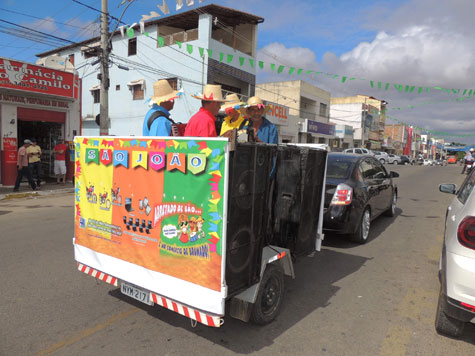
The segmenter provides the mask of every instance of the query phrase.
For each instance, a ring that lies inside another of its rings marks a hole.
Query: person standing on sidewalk
[[[40,189],[41,183],[41,157],[42,151],[35,138],[31,138],[32,145],[27,148],[27,152],[28,156],[29,166],[33,179],[35,178],[34,176],[36,175],[36,180],[37,189]]]
[[[17,168],[17,177],[15,185],[13,191],[18,193],[19,187],[24,175],[26,175],[29,183],[32,188],[32,190],[36,190],[36,186],[31,174],[31,171],[29,167],[27,149],[32,143],[29,139],[25,139],[24,144],[20,147],[18,151]]]
[[[58,142],[54,148],[53,151],[55,155],[54,166],[54,172],[57,178],[57,184],[65,184],[66,168],[66,163],[65,165],[67,147],[64,143],[63,139],[58,137]]]

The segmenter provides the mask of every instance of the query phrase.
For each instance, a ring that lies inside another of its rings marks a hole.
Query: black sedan
[[[397,199],[397,188],[392,179],[400,175],[395,172],[388,173],[383,165],[373,157],[354,154],[330,153],[328,157],[326,181],[325,205],[323,227],[325,232],[351,235],[353,241],[363,244],[367,241],[371,222],[380,215],[394,216]]]

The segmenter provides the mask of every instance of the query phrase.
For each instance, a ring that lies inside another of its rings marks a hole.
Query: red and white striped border
[[[151,292],[152,299],[154,303],[166,308],[170,310],[194,320],[208,326],[213,327],[221,327],[221,317],[217,316],[212,316],[191,308],[180,304],[169,299],[163,297]]]
[[[271,263],[284,257],[285,257],[286,253],[285,251],[283,252],[282,252],[272,257],[268,260],[268,263]]]
[[[98,279],[115,286],[118,286],[118,282],[117,278],[114,277],[106,274],[102,272],[89,267],[80,263],[78,263],[78,270]]]

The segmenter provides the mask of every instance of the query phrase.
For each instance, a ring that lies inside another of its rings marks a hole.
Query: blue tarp
[[[472,146],[466,146],[446,147],[445,148],[447,151],[460,152],[462,151],[465,152],[469,151],[472,147],[473,148],[475,149],[475,145],[470,145]]]

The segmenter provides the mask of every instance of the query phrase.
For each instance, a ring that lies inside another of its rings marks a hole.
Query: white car
[[[363,154],[370,155],[370,156],[374,156],[374,154],[371,150],[364,148],[349,148],[342,151],[345,153]]]
[[[389,158],[387,153],[386,152],[378,151],[373,151],[374,155],[375,158],[379,160],[382,164],[388,163],[389,162]]]
[[[475,171],[472,171],[467,177],[458,191],[455,184],[441,184],[438,189],[442,192],[457,194],[447,209],[443,247],[439,267],[439,277],[441,285],[435,323],[437,332],[455,337],[460,336],[467,321],[475,324],[475,199]]]
[[[391,164],[401,164],[401,157],[397,155],[392,154],[388,154],[388,163]]]
[[[429,159],[424,159],[422,164],[425,166],[431,166],[433,165],[433,161]]]

